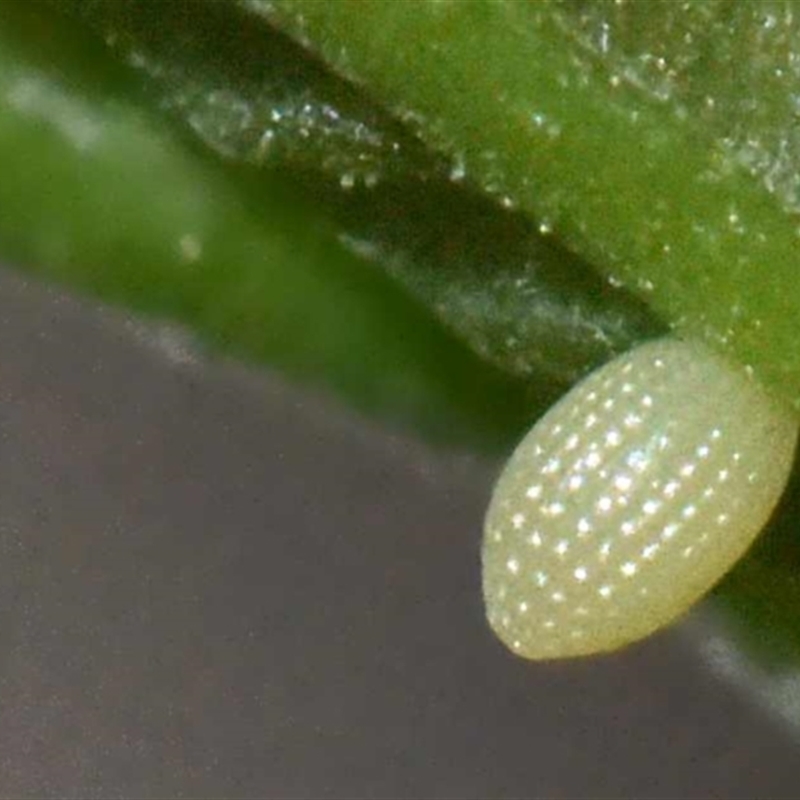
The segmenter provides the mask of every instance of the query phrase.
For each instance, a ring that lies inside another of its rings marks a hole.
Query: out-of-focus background
[[[798,699],[788,676],[754,676],[708,611],[619,655],[573,663],[531,664],[511,656],[492,636],[484,622],[479,589],[480,522],[496,465],[450,450],[437,450],[345,410],[328,398],[299,391],[269,373],[206,357],[185,333],[172,326],[140,322],[3,271],[0,275],[0,499],[0,632],[0,795],[7,797],[300,797],[795,798],[800,751],[796,732],[778,712]]]

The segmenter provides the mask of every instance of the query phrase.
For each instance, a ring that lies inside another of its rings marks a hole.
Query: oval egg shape
[[[650,634],[683,614],[735,564],[766,524],[786,484],[793,463],[797,426],[794,413],[780,406],[742,369],[732,366],[701,345],[671,338],[647,343],[601,367],[576,386],[540,420],[518,446],[496,484],[486,517],[482,555],[484,601],[489,624],[513,652],[533,660],[572,657],[614,650]]]

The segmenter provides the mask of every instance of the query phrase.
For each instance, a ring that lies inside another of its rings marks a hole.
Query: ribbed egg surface
[[[496,485],[486,519],[483,548],[483,590],[488,620],[499,637],[516,653],[531,659],[562,658],[612,650],[645,636],[682,614],[717,582],[741,556],[766,523],[784,487],[792,464],[796,435],[795,415],[775,404],[759,385],[700,345],[667,339],[648,343],[610,362],[580,383],[541,419],[519,445]]]

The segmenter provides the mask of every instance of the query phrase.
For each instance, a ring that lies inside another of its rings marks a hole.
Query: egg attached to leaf
[[[483,593],[489,624],[511,650],[530,659],[554,659],[611,651],[642,638],[680,617],[734,565],[766,524],[787,482],[794,456],[797,425],[793,412],[777,404],[745,371],[726,362],[702,346],[670,338],[644,344],[598,369],[574,388],[537,423],[519,445],[497,482],[486,518],[483,548]]]

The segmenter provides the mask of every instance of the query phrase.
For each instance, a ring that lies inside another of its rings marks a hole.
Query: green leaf
[[[413,120],[421,137],[436,148],[453,155],[482,187],[546,220],[558,237],[613,279],[638,291],[680,331],[705,339],[753,367],[761,379],[790,402],[800,401],[800,291],[795,260],[798,247],[796,99],[800,79],[796,59],[800,38],[791,3],[678,3],[436,2],[241,0],[242,7],[264,15],[320,54],[330,65],[383,99],[396,115]]]
[[[116,55],[141,75],[146,100],[169,113],[193,137],[250,175],[277,169],[301,184],[306,196],[339,227],[339,238],[346,246],[390,275],[487,361],[516,376],[562,388],[640,340],[663,333],[665,326],[642,304],[597,276],[587,265],[535,227],[526,216],[504,209],[465,183],[451,159],[431,153],[408,130],[368,96],[332,74],[291,40],[230,4],[175,0],[169,4],[136,0],[53,0],[54,7],[77,16],[107,41]]]

